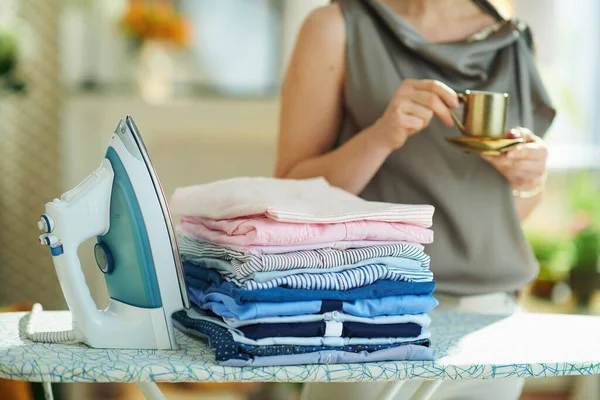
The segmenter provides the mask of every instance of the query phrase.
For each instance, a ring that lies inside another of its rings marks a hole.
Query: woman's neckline
[[[444,41],[433,41],[429,39],[418,29],[401,15],[380,0],[375,0],[376,3],[387,13],[393,18],[397,20],[404,28],[409,30],[421,40],[430,45],[439,45],[462,44],[484,40],[502,28],[509,21],[503,18],[500,13],[492,14],[491,10],[487,10],[482,4],[477,1],[472,0],[475,5],[481,8],[483,12],[484,12],[491,16],[495,21],[491,24],[485,26],[479,30],[472,33],[461,39],[457,39]]]

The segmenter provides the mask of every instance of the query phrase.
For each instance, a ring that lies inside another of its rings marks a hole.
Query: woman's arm
[[[284,81],[282,91],[277,165],[275,175],[279,177],[299,179],[323,176],[332,184],[353,193],[359,193],[366,185],[392,150],[375,133],[372,128],[359,133],[344,145],[334,151],[329,151],[333,148],[339,130],[341,117],[345,62],[345,26],[339,5],[333,4],[321,8],[312,13],[303,24]]]
[[[515,202],[518,213],[521,221],[524,221],[537,207],[540,203],[543,197],[543,192],[533,197],[528,199],[522,198],[515,198]]]
[[[343,106],[343,87],[345,76],[345,23],[338,4],[332,4],[316,10],[307,19],[303,25],[284,80],[282,92],[277,164],[275,173],[277,177],[299,179],[323,176],[331,184],[356,194],[360,193],[392,151],[402,146],[408,137],[427,126],[435,113],[446,125],[453,126],[449,108],[458,106],[457,94],[441,82],[406,80],[395,95],[383,116],[378,121],[357,134],[342,146],[332,151],[339,132]]]

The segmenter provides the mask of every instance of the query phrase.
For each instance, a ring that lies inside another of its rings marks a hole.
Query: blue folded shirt
[[[424,295],[405,295],[368,299],[359,299],[352,301],[330,300],[292,301],[280,302],[247,302],[239,304],[230,296],[220,293],[206,293],[198,288],[188,286],[189,300],[204,310],[209,310],[218,315],[225,318],[234,318],[240,320],[250,320],[262,318],[318,314],[336,311],[344,312],[348,314],[366,318],[388,315],[404,315],[427,314],[439,304],[432,294]]]

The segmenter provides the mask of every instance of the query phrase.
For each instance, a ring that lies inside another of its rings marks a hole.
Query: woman
[[[437,208],[434,218],[435,243],[426,249],[432,257],[432,269],[438,283],[435,296],[440,300],[440,308],[465,311],[511,313],[517,309],[515,293],[536,276],[537,264],[522,232],[521,223],[540,202],[546,171],[547,150],[541,139],[554,118],[554,113],[533,62],[532,38],[528,29],[520,23],[505,19],[490,0],[341,0],[312,12],[302,27],[283,86],[279,146],[276,176],[297,179],[323,176],[332,184],[370,200],[398,203],[431,204]],[[509,126],[517,127],[506,134],[525,137],[526,141],[504,156],[468,155],[448,143],[444,138],[460,135],[451,118],[451,110],[459,106],[457,93],[468,89],[508,92],[510,96]],[[517,399],[521,390],[522,380],[444,382],[434,398]],[[382,385],[373,384],[312,384],[305,388],[305,399],[350,399],[373,398]]]

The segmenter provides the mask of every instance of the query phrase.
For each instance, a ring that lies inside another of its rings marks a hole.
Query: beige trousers
[[[467,380],[443,381],[430,399],[434,400],[514,400],[519,399],[525,379],[507,378],[495,380]],[[453,297],[435,294],[440,303],[435,311],[454,311],[470,313],[509,314],[522,311],[514,297],[504,293],[496,293],[481,296]],[[362,400],[375,399],[387,383],[309,383],[304,386],[301,399],[306,400]],[[399,394],[393,399],[398,400],[409,399],[419,386],[420,381],[409,381],[401,388]]]

